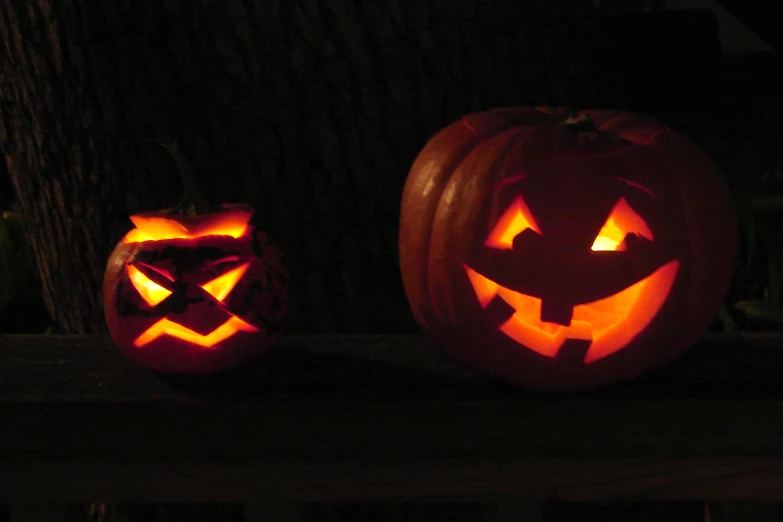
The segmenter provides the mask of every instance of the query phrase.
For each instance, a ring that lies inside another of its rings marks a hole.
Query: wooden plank
[[[99,336],[18,336],[0,335],[0,403],[137,402],[194,402],[208,398],[255,398],[260,394],[280,398],[322,397],[407,398],[414,396],[462,398],[508,397],[509,393],[489,386],[486,380],[474,372],[455,363],[422,336],[288,336],[281,339],[277,347],[243,372],[210,379],[164,379],[135,365],[121,356],[108,338]],[[686,397],[733,398],[775,398],[783,396],[783,382],[778,378],[783,371],[783,334],[757,334],[753,335],[711,335],[677,362],[631,383],[580,396],[649,399]]]
[[[110,503],[256,503],[359,502],[506,502],[510,499],[535,499],[543,501],[666,501],[710,499],[764,501],[778,498],[783,490],[783,459],[751,458],[526,458],[464,459],[435,458],[398,460],[342,459],[257,460],[211,461],[202,458],[189,462],[181,460],[147,460],[13,461],[0,462],[0,502],[53,502],[84,503],[98,497]]]
[[[721,500],[719,501],[707,501],[705,504],[705,522],[778,522],[779,518],[779,501],[759,501],[737,500],[731,501]]]
[[[486,505],[485,522],[543,522],[542,507],[542,503],[537,501],[519,501],[508,500]]]
[[[292,504],[283,504],[279,503],[267,504],[248,503],[243,506],[243,518],[244,522],[302,522],[305,520],[303,510],[300,505]]]
[[[287,379],[290,384],[297,384],[297,377],[289,373],[276,374],[269,369],[302,365],[302,356],[311,357],[315,354],[337,358],[334,363],[343,366],[373,362],[447,375],[458,380],[476,380],[476,374],[453,362],[424,336],[386,335],[292,335],[281,338],[275,348],[260,359],[252,370],[266,372],[278,380]],[[68,386],[78,386],[80,378],[97,379],[102,376],[120,377],[131,369],[136,369],[127,377],[133,380],[150,374],[120,356],[109,337],[64,335],[0,335],[0,368],[26,373],[39,371],[53,373],[53,369],[70,371]],[[779,349],[783,344],[783,333],[757,333],[753,334],[709,334],[678,364],[670,365],[668,371],[658,372],[658,379],[673,377],[684,378],[689,387],[694,382],[718,378],[730,382],[742,379],[762,380],[783,366],[783,355]],[[5,374],[0,382],[0,402],[53,400],[62,401],[70,397],[51,393],[69,391],[61,388],[37,387],[15,374]],[[145,394],[171,390],[165,386],[149,388],[156,380],[150,379],[140,382],[145,387],[135,391],[137,398],[143,398]],[[103,399],[128,399],[110,395],[119,390],[105,387],[100,391]],[[318,372],[337,379],[339,375],[319,366]],[[26,397],[22,393],[38,388],[39,394]],[[630,386],[624,393],[638,387]],[[313,376],[310,369],[306,377]]]
[[[100,337],[0,336],[0,502],[86,502],[98,498],[113,502],[279,502],[448,499],[544,498],[573,500],[620,499],[778,498],[783,486],[783,379],[783,352],[778,348],[781,337],[711,338],[678,363],[633,382],[579,395],[538,394],[490,385],[486,379],[453,363],[419,336],[291,336],[253,367],[224,377],[183,379],[159,376],[138,367],[112,350],[110,340]]]
[[[61,504],[11,504],[8,506],[9,522],[64,522],[66,519],[67,509],[67,505]]]
[[[783,352],[773,346],[741,346],[712,343],[660,373],[598,392],[575,395],[533,394],[489,385],[486,380],[447,361],[420,338],[293,338],[253,369],[226,377],[188,380],[165,379],[136,366],[110,350],[85,348],[109,346],[105,340],[78,338],[3,338],[0,346],[0,459],[120,459],[129,458],[213,459],[320,458],[387,458],[600,457],[751,456],[783,457],[783,433],[777,421],[783,417]]]
[[[419,400],[401,401],[319,400],[275,401],[260,397],[257,402],[220,401],[185,404],[0,404],[0,460],[161,458],[185,461],[196,459],[337,458],[384,458],[603,457],[752,456],[783,457],[783,433],[778,422],[783,416],[783,401],[673,400],[646,401],[602,400],[586,398],[522,400]]]
[[[179,402],[200,400],[189,391],[201,389],[212,397],[221,396],[233,399],[267,394],[278,397],[288,395],[301,397],[310,394],[320,397],[324,391],[332,396],[350,396],[355,389],[372,394],[401,392],[400,387],[388,388],[389,380],[398,379],[404,385],[420,383],[412,390],[432,393],[447,379],[452,385],[478,384],[486,388],[486,381],[475,373],[456,364],[420,336],[291,336],[283,338],[274,349],[244,371],[221,378],[164,379],[136,365],[119,354],[109,338],[96,336],[0,336],[0,403],[80,402],[87,401],[112,402]],[[379,379],[384,379],[381,384],[373,386]]]

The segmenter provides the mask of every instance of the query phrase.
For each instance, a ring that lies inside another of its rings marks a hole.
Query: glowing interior
[[[236,211],[210,215],[208,220],[204,218],[177,220],[158,215],[137,215],[129,217],[137,227],[130,231],[122,241],[128,243],[155,240],[184,239],[191,239],[205,236],[216,235],[229,236],[235,238],[241,237],[246,231],[250,217],[252,213]]]
[[[652,241],[654,237],[651,231],[644,221],[630,206],[624,198],[618,201],[607,220],[598,234],[591,248],[594,251],[625,251],[625,245],[624,241],[627,234],[632,233],[646,238]]]
[[[164,318],[158,321],[143,333],[134,341],[134,345],[140,348],[153,341],[163,335],[167,335],[178,338],[196,345],[206,348],[210,348],[234,335],[236,332],[258,332],[257,328],[245,322],[237,317],[232,317],[207,335],[202,335],[195,332],[184,326]]]
[[[555,357],[566,339],[582,339],[592,341],[584,359],[585,365],[596,361],[623,348],[653,320],[668,296],[679,267],[679,261],[670,261],[644,279],[613,295],[593,302],[575,306],[570,324],[566,326],[540,321],[542,300],[503,287],[465,265],[465,269],[482,308],[486,308],[495,296],[499,296],[516,311],[500,328],[502,332],[522,345],[544,356]],[[619,199],[590,248],[594,251],[624,251],[626,234],[636,234],[653,241],[653,234],[645,222],[624,199]],[[528,227],[538,232],[537,226],[520,196],[501,217],[485,243],[489,247],[508,249],[512,248],[513,238]]]
[[[217,300],[222,302],[235,286],[245,273],[250,265],[248,262],[208,282],[201,286],[204,290],[213,296]]]
[[[566,339],[583,339],[592,341],[583,361],[588,364],[614,353],[627,344],[651,322],[669,294],[679,266],[679,261],[671,261],[661,267],[648,277],[609,297],[589,303],[575,306],[571,323],[567,326],[544,322],[540,320],[541,304],[540,299],[513,291],[499,285],[466,266],[468,275],[482,307],[486,307],[496,294],[516,310],[511,318],[500,327],[501,331],[522,345],[544,356],[555,357]]]
[[[128,265],[127,269],[129,279],[140,295],[150,306],[154,306],[166,299],[172,292],[151,280],[133,265]]]
[[[485,245],[492,248],[509,249],[513,248],[513,241],[516,236],[525,230],[529,228],[540,234],[540,230],[522,197],[520,196],[513,202],[500,218],[486,240]]]

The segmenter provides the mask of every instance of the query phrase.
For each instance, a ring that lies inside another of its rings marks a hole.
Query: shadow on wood
[[[8,507],[8,522],[67,522],[66,519],[68,508],[66,504],[10,504]]]
[[[542,502],[533,500],[521,501],[508,500],[506,501],[486,505],[485,510],[485,522],[543,522],[542,513]]]
[[[705,502],[705,517],[704,522],[778,522],[780,518],[779,502],[775,501],[748,501],[744,500],[724,501],[711,501]]]

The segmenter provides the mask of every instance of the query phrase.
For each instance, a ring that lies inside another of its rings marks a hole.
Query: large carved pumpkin
[[[718,310],[732,274],[737,232],[731,197],[714,164],[685,137],[648,116],[596,110],[575,115],[565,108],[522,108],[499,109],[469,115],[441,130],[427,143],[414,162],[403,192],[399,241],[401,272],[408,301],[418,323],[455,357],[492,376],[531,388],[571,390],[586,389],[633,377],[678,355],[699,339]]]
[[[277,338],[287,309],[286,274],[280,250],[266,235],[249,224],[253,209],[245,205],[223,205],[205,213],[191,214],[171,210],[130,216],[136,227],[123,238],[110,256],[105,273],[103,287],[105,317],[111,336],[122,352],[145,367],[167,373],[215,373],[240,365],[262,354]]]

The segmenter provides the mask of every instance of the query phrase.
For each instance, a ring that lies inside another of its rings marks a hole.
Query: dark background
[[[183,194],[175,166],[157,142],[177,140],[213,202],[248,202],[258,209],[253,221],[279,242],[287,255],[295,304],[286,329],[291,332],[415,332],[398,275],[396,244],[400,195],[409,165],[431,134],[466,113],[507,105],[563,105],[578,108],[609,108],[650,113],[691,137],[720,164],[738,200],[779,189],[782,127],[780,57],[772,50],[751,55],[729,54],[721,46],[718,22],[709,10],[667,11],[661,2],[527,2],[508,0],[327,1],[299,0],[108,0],[100,3],[86,0],[0,0],[0,172],[0,207],[20,211],[37,269],[24,305],[2,313],[6,328],[31,314],[61,333],[103,332],[100,286],[105,260],[115,243],[130,228],[129,213],[174,206]],[[671,505],[552,506],[546,520],[576,520],[575,513],[590,520],[698,520],[700,502]],[[318,520],[476,520],[471,508],[332,507],[312,508]],[[231,512],[202,508],[133,508],[143,520],[230,520]],[[727,3],[773,45],[777,11],[749,2]]]
[[[0,141],[7,164],[3,193],[15,193],[40,271],[46,303],[56,329],[70,334],[103,330],[99,283],[107,253],[130,225],[127,214],[175,205],[183,192],[173,163],[157,142],[176,139],[214,202],[246,201],[258,209],[254,220],[283,246],[292,275],[294,307],[287,329],[293,332],[414,332],[397,269],[396,239],[401,187],[414,156],[434,132],[464,114],[497,106],[539,104],[610,108],[648,112],[690,136],[721,164],[733,186],[741,185],[742,170],[762,171],[778,158],[781,149],[770,144],[780,136],[778,58],[728,58],[721,53],[717,22],[709,10],[641,12],[642,3],[624,2],[625,9],[597,8],[590,2],[522,2],[511,0],[479,0],[360,3],[349,1],[143,1],[71,2],[5,2],[0,21],[5,33]]]

